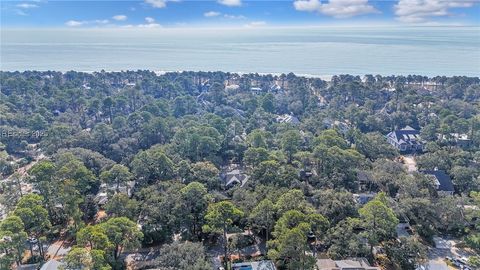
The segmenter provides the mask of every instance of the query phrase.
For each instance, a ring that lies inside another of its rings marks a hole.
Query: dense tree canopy
[[[386,263],[398,269],[409,269],[425,260],[425,246],[436,235],[449,234],[464,240],[466,245],[479,252],[479,233],[478,190],[480,186],[480,93],[480,79],[461,76],[428,78],[423,76],[335,75],[330,81],[287,74],[276,75],[238,74],[219,72],[176,72],[159,75],[153,72],[140,70],[116,72],[0,72],[0,174],[3,180],[0,186],[0,202],[5,209],[5,218],[0,224],[0,247],[6,256],[0,256],[0,269],[22,261],[39,262],[47,258],[42,245],[64,237],[72,240],[72,249],[64,259],[67,269],[122,269],[124,254],[136,252],[139,247],[153,248],[161,254],[150,264],[161,269],[211,269],[210,256],[221,256],[226,266],[234,256],[229,248],[238,244],[242,235],[248,235],[256,245],[266,243],[265,258],[273,260],[279,269],[312,269],[319,252],[333,259],[365,256],[373,263]],[[407,158],[387,142],[385,134],[408,125],[418,130],[425,150],[412,156],[417,165],[406,169]],[[446,196],[437,190],[436,182],[424,170],[443,170],[452,180],[455,194]],[[412,228],[412,237],[397,239],[396,229],[398,222],[408,222]],[[371,253],[374,246],[383,246],[387,260],[383,260]]]

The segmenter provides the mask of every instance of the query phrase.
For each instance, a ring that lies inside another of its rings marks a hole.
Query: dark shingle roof
[[[432,175],[433,176],[437,179],[439,183],[439,187],[438,190],[441,191],[446,191],[450,192],[451,190],[452,192],[454,191],[454,187],[451,179],[449,175],[444,172],[446,171],[440,170],[426,170],[428,171],[423,171],[424,174]]]
[[[400,143],[417,144],[416,140],[419,140],[419,131],[409,126],[406,126],[405,128],[398,130],[393,131],[388,134],[387,136],[393,139],[397,139],[395,140]]]

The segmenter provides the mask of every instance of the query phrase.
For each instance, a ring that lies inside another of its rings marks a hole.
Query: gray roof
[[[291,114],[285,114],[276,117],[276,121],[280,123],[298,124],[300,123],[299,119],[295,116]]]
[[[437,180],[439,185],[438,190],[441,191],[454,192],[454,187],[451,179],[449,175],[444,172],[446,171],[440,170],[427,170],[422,173],[434,176],[436,180]]]
[[[60,266],[61,266],[64,264],[56,260],[50,260],[44,264],[40,269],[41,270],[58,270]]]
[[[373,267],[369,265],[367,260],[363,258],[350,258],[352,259],[340,260],[322,259],[318,259],[316,264],[318,269],[323,270],[377,270],[381,269],[377,267]]]
[[[233,185],[238,184],[241,186],[242,186],[248,181],[249,177],[249,176],[239,169],[234,169],[230,171],[229,171],[224,174],[224,180],[225,186],[229,186]]]
[[[266,260],[262,261],[252,262],[234,263],[232,266],[233,270],[276,270],[275,266],[272,261]]]
[[[419,131],[409,126],[406,126],[405,128],[398,130],[393,131],[388,134],[387,136],[393,139],[399,143],[400,144],[418,144],[420,139],[419,135]]]

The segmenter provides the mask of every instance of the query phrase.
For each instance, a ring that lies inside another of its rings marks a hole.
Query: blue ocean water
[[[145,69],[160,71],[173,71],[188,70],[272,73],[285,73],[292,72],[305,75],[327,75],[348,73],[358,75],[368,74],[395,75],[419,74],[428,76],[443,75],[457,75],[480,76],[480,27],[338,27],[251,28],[239,29],[77,29],[2,29],[0,43],[0,70],[21,70],[98,71],[103,69],[109,71]]]

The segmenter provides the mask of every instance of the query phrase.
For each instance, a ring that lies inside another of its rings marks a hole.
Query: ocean
[[[419,74],[427,76],[448,75],[480,76],[480,27],[345,27],[335,27],[246,28],[230,29],[185,29],[181,28],[137,29],[2,29],[0,43],[0,70],[6,71],[41,70],[51,70],[64,71],[72,70],[89,72],[102,70],[110,71],[146,69],[157,71],[223,71],[245,73],[255,72],[276,74],[293,72],[300,75],[315,76],[326,76],[336,74],[345,74],[362,75],[366,74],[395,75]]]

